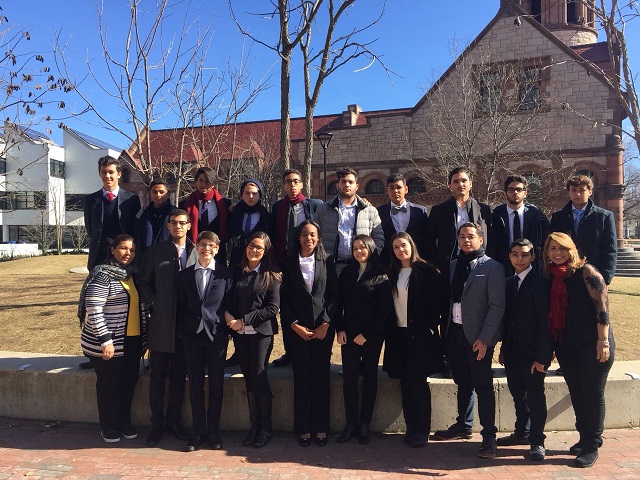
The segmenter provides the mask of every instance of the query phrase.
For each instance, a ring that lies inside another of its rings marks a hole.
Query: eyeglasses
[[[214,243],[198,243],[197,246],[202,249],[210,249],[212,250],[218,247],[218,244]]]
[[[168,222],[170,224],[168,225],[174,226],[174,227],[179,225],[179,226],[183,227],[191,222],[185,221],[177,221],[173,220]]]
[[[286,185],[297,185],[302,184],[302,180],[298,179],[288,179],[284,181],[285,186]]]
[[[263,251],[266,249],[263,247],[259,246],[252,243],[250,243],[247,247],[247,249],[253,250],[259,252]]]
[[[513,188],[515,187],[510,187],[505,190],[509,193],[520,193],[527,190],[526,189],[519,187]]]

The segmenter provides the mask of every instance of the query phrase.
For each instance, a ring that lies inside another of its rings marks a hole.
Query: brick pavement
[[[570,466],[572,458],[566,451],[577,439],[576,432],[549,432],[547,440],[547,460],[541,464],[535,464],[525,459],[525,447],[498,448],[498,457],[489,461],[475,457],[479,441],[479,434],[469,441],[431,442],[423,449],[411,449],[402,444],[400,435],[374,435],[368,448],[354,442],[338,446],[333,435],[327,447],[300,448],[291,434],[278,434],[268,446],[260,450],[241,446],[242,433],[222,433],[225,449],[218,451],[204,449],[191,453],[180,452],[182,443],[167,435],[157,447],[149,448],[143,444],[148,429],[142,429],[139,439],[108,445],[101,440],[97,425],[68,423],[48,424],[43,422],[0,418],[0,479],[52,478],[101,480],[164,478],[169,479],[194,478],[310,480],[315,479],[381,479],[391,478],[428,480],[436,477],[448,480],[469,479],[567,478],[604,479],[640,479],[640,429],[607,430],[599,461],[590,469],[575,469]]]

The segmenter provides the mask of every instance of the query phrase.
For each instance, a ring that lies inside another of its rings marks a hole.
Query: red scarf
[[[205,194],[195,190],[187,199],[185,203],[185,209],[189,215],[191,226],[189,233],[189,237],[195,245],[198,234],[198,223],[200,215],[199,208],[200,204],[204,200],[208,201],[214,199],[217,207],[219,220],[219,232],[217,232],[222,243],[227,240],[227,227],[228,223],[227,218],[228,214],[227,207],[223,198],[216,189],[211,189]]]
[[[567,269],[568,261],[561,265],[551,265],[550,270],[552,277],[552,281],[550,294],[549,328],[553,340],[562,344],[564,330],[566,325],[566,318],[568,302],[568,297],[566,285],[564,281],[567,275]]]
[[[288,225],[288,215],[291,204],[296,205],[307,199],[301,192],[293,198],[291,198],[287,195],[283,198],[278,207],[276,214],[277,215],[276,222],[276,232],[281,232],[283,233],[277,237],[281,240],[275,246],[275,253],[276,259],[280,262],[285,258],[286,254],[287,229]]]

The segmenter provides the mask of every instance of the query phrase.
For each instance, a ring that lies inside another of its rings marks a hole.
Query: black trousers
[[[268,380],[267,369],[270,355],[273,348],[273,335],[268,336],[257,333],[248,335],[238,334],[234,334],[233,337],[236,353],[245,381],[247,392],[255,392],[257,397],[261,398],[267,396],[271,397],[272,394]]]
[[[514,401],[516,417],[515,428],[515,434],[521,437],[529,435],[531,445],[544,445],[544,432],[547,416],[547,409],[544,380],[547,374],[535,371],[531,374],[531,366],[534,362],[529,358],[523,358],[518,354],[519,344],[514,343],[510,352],[505,355],[504,360],[505,372],[509,389]]]
[[[304,340],[294,332],[292,339],[292,354],[294,381],[294,430],[297,434],[314,433],[328,433],[330,429],[330,366],[332,345],[335,331],[334,327],[330,326],[324,340]]]
[[[150,360],[151,364],[149,384],[149,401],[151,412],[151,421],[153,426],[162,427],[165,422],[169,425],[179,425],[183,398],[184,397],[186,370],[186,361],[182,342],[178,340],[176,344],[175,353],[171,353],[154,350],[150,350]],[[164,416],[165,384],[169,377],[169,394],[166,417]]]
[[[400,379],[402,408],[406,426],[407,434],[415,436],[422,436],[427,437],[431,429],[431,396],[430,387],[426,378],[417,378],[409,376],[410,369],[408,351],[408,341],[406,328],[398,328],[398,333],[403,374]]]
[[[96,390],[100,424],[102,431],[122,430],[131,424],[131,404],[133,399],[135,386],[139,377],[140,363],[142,352],[142,338],[138,336],[124,336],[124,355],[106,360],[100,357],[89,357],[96,374]]]
[[[358,423],[370,423],[372,416],[377,394],[378,366],[383,340],[382,338],[370,338],[361,347],[351,340],[346,344],[341,346],[343,373],[343,391],[346,419],[346,423],[354,426]],[[363,376],[362,404],[359,416],[358,414],[358,383],[361,365]]]
[[[605,409],[605,403],[604,392],[608,374],[614,362],[615,350],[615,344],[611,338],[610,343],[610,358],[603,364],[596,359],[596,348],[595,344],[568,345],[559,343],[555,345],[556,355],[568,387],[576,419],[575,426],[580,435],[580,442],[584,451],[593,451],[603,444],[602,435],[604,429]]]
[[[458,414],[457,421],[460,425],[464,425],[475,390],[478,400],[478,411],[480,422],[483,427],[481,433],[484,437],[495,437],[497,430],[495,423],[495,398],[493,388],[493,379],[491,369],[491,365],[494,347],[487,347],[486,354],[482,360],[477,361],[477,353],[472,351],[472,347],[466,339],[462,326],[452,323],[447,336],[447,353],[450,360],[454,382],[458,386],[457,399]]]
[[[292,347],[291,345],[294,339],[293,337],[298,335],[287,325],[283,325],[281,319],[281,327],[280,331],[282,336],[283,345],[284,345],[285,354],[292,355]]]
[[[183,340],[189,383],[189,393],[192,412],[193,428],[193,434],[202,437],[208,434],[217,434],[219,430],[220,419],[223,397],[224,370],[228,343],[228,336],[224,334],[215,335],[212,342],[204,330],[194,337]],[[205,371],[205,365],[208,373],[208,407],[205,408],[205,393],[204,389]]]

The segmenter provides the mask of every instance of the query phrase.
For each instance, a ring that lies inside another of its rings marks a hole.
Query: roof
[[[113,145],[89,135],[78,131],[64,125],[63,129],[71,134],[77,138],[91,148],[96,149],[109,149],[119,151],[123,149]]]
[[[576,53],[585,59],[593,63],[610,62],[608,49],[607,42],[593,43],[595,44],[580,45],[571,47]]]

